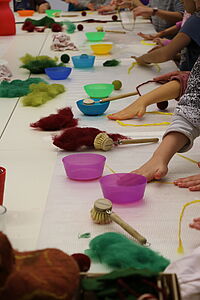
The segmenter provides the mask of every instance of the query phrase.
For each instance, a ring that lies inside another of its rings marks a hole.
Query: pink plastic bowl
[[[142,199],[143,198],[147,181],[146,177],[145,177],[141,175],[130,173],[114,173],[116,174],[112,174],[105,176],[104,176],[100,179],[100,183],[104,197],[112,201],[113,203],[122,204],[130,203],[138,201]]]
[[[81,153],[77,154],[74,154],[66,156],[62,159],[66,173],[66,174],[70,179],[83,181],[96,179],[102,176],[103,171],[106,158],[102,155],[90,153]]]

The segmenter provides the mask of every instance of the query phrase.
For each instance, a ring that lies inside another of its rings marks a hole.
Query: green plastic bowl
[[[86,32],[85,34],[88,40],[94,42],[100,41],[103,40],[104,36],[105,36],[105,32]]]
[[[45,13],[50,17],[54,17],[54,13],[61,13],[62,11],[63,10],[55,9],[48,9],[50,10],[46,10]]]
[[[89,97],[94,98],[105,98],[109,96],[112,92],[114,89],[114,85],[112,84],[102,83],[98,83],[100,84],[89,84],[84,86],[84,89],[86,93],[87,93]]]

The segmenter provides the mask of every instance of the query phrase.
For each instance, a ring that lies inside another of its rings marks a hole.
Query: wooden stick
[[[115,96],[106,98],[104,98],[98,101],[102,103],[103,102],[108,102],[124,98],[131,96],[138,95],[138,93],[139,92],[136,91],[128,93]]]
[[[155,143],[159,141],[159,139],[157,138],[145,138],[143,139],[128,139],[120,140],[116,143],[119,144],[129,144],[144,143],[148,143],[152,142]]]
[[[139,233],[123,220],[116,214],[112,212],[110,214],[110,218],[116,223],[119,225],[127,232],[133,237],[141,244],[146,244],[147,241],[145,237],[144,237]]]
[[[111,30],[104,30],[104,32],[112,33],[125,34],[127,33],[125,31]]]

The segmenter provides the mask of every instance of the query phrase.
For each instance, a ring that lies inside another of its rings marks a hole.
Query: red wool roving
[[[34,123],[29,124],[32,128],[36,128],[45,131],[54,131],[66,128],[77,126],[79,120],[75,119],[70,107],[68,107],[63,109],[58,110],[58,113],[56,114],[52,114],[46,117],[42,118],[38,121]]]
[[[94,150],[94,140],[96,136],[100,133],[105,132],[93,127],[83,127],[85,128],[78,127],[74,127],[72,128],[66,129],[59,135],[53,137],[53,144],[61,149],[65,150],[66,151],[74,151],[83,149],[88,148],[93,148]],[[110,138],[112,138],[114,142],[119,140],[120,139],[127,139],[128,137],[118,134],[109,134],[107,133]]]
[[[80,270],[80,272],[87,272],[90,268],[91,262],[90,258],[86,255],[81,253],[77,253],[70,255],[74,258],[78,265]]]

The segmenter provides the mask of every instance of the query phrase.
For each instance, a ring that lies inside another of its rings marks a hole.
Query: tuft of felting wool
[[[35,56],[35,57],[29,54],[26,54],[26,55],[20,58],[20,60],[23,64],[23,65],[19,67],[27,69],[33,74],[40,74],[45,73],[45,68],[52,67],[62,66],[65,64],[59,63],[61,64],[57,64],[58,59],[57,57],[53,58],[52,58],[48,56]]]
[[[46,83],[43,79],[39,78],[29,78],[29,79],[22,81],[24,80],[14,80],[10,82],[4,81],[3,80],[0,84],[0,97],[8,98],[19,97],[26,95],[31,92],[30,91],[29,86],[34,83],[36,84],[40,82],[42,82]]]
[[[53,32],[61,32],[62,30],[62,25],[61,25],[57,23],[53,23],[51,26],[52,33]]]
[[[94,148],[94,140],[97,135],[102,132],[105,132],[96,128],[90,127],[86,127],[82,128],[80,127],[76,127],[74,128],[70,128],[63,131],[60,135],[53,137],[53,144],[58,147],[64,150],[69,151],[74,151],[83,149],[88,148]],[[108,134],[109,137],[113,139],[113,141],[117,141],[119,139],[126,139],[128,138],[124,136],[119,134]]]
[[[68,128],[76,126],[78,124],[78,120],[74,118],[72,111],[70,107],[69,107],[62,109],[58,110],[58,113],[56,114],[52,114],[46,117],[42,118],[38,121],[30,124],[31,127],[46,131],[54,131],[59,130],[64,128]]]
[[[29,18],[25,19],[25,22],[23,23],[27,23],[28,22],[36,26],[44,26],[50,28],[52,27],[50,26],[54,23],[56,23],[60,24],[59,22],[55,22],[55,20],[54,19],[47,16],[44,17],[38,20],[36,20]]]
[[[162,256],[158,253],[146,247],[142,246],[127,238],[124,235],[113,232],[109,232],[98,236],[91,240],[89,244],[90,249],[87,249],[85,252],[92,260],[101,262],[115,269],[131,268],[132,267],[136,269],[144,269],[149,270],[155,272],[162,272],[169,265],[170,261]]]
[[[64,27],[66,27],[66,32],[69,34],[74,33],[74,32],[76,29],[76,25],[73,23],[69,21],[64,21],[66,22],[63,22]]]
[[[113,59],[112,60],[108,60],[103,63],[103,66],[112,67],[112,66],[116,66],[120,64],[120,61]]]
[[[64,92],[65,90],[64,86],[60,84],[52,84],[50,85],[42,82],[38,84],[31,84],[30,87],[31,93],[22,98],[22,102],[24,106],[35,106],[33,107],[39,106],[43,104],[57,96],[59,94]]]

